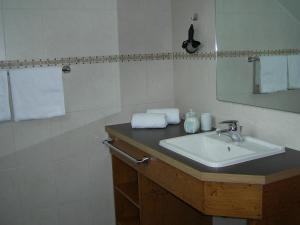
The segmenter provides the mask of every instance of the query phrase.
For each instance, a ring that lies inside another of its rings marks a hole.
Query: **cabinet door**
[[[185,203],[152,181],[145,177],[139,174],[140,205],[141,203],[141,224],[146,225],[208,225],[212,225],[212,217],[203,215],[201,213]]]

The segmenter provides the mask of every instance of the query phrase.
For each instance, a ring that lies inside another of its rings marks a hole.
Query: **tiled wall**
[[[59,57],[86,56],[114,54],[118,53],[118,38],[116,34],[118,28],[117,19],[116,0],[89,0],[85,1],[73,0],[65,0],[61,1],[57,0],[27,0],[23,1],[19,0],[3,0],[3,5],[4,19],[3,23],[5,27],[7,53],[5,57],[14,59],[19,58],[50,58]]]
[[[67,115],[63,117],[45,120],[0,123],[0,225],[83,225],[114,224],[114,215],[110,156],[106,148],[96,141],[106,138],[104,128],[105,124],[128,122],[133,112],[141,112],[151,107],[174,106],[173,83],[173,66],[171,62],[166,64],[162,62],[154,61],[150,62],[121,64],[116,63],[72,66],[72,73],[63,75],[64,81]],[[171,37],[171,21],[170,0],[158,1],[162,7],[158,10],[148,1],[121,0],[117,3],[113,0],[90,0],[86,1],[76,0],[3,0],[10,13],[6,13],[7,18],[18,15],[12,19],[15,23],[6,19],[5,23],[11,23],[11,31],[14,37],[8,45],[9,56],[13,57],[34,56],[41,57],[41,53],[46,57],[74,56],[115,54],[121,52],[135,53],[139,48],[144,52],[159,49],[166,51],[172,48],[171,42],[166,41],[161,45],[161,41]],[[146,26],[152,27],[159,19],[163,21],[161,26],[149,30],[146,36],[138,27],[144,31]],[[140,18],[120,17],[125,14],[134,14],[133,8],[138,10]],[[133,38],[139,41],[133,43],[134,48],[128,48],[128,42]],[[27,21],[30,30],[21,29]],[[32,22],[31,24],[32,16],[37,16]],[[139,39],[143,34],[145,39]]]
[[[151,1],[145,0],[118,0],[118,7],[119,41],[120,50],[120,54],[134,54],[145,53],[168,52],[172,51],[172,25],[171,0],[155,0]],[[153,105],[172,105],[174,100],[173,83],[173,65],[172,61],[143,61],[137,62],[120,64],[121,76],[121,81],[122,101],[123,107],[130,108],[136,108],[139,112],[139,107],[143,111],[141,107],[145,103]]]
[[[5,60],[5,48],[4,35],[4,31],[3,24],[1,21],[0,26],[0,60]],[[0,20],[3,21],[3,18],[2,7],[1,0],[0,2]]]
[[[300,143],[298,130],[300,123],[300,115],[271,110],[216,101],[216,61],[203,60],[201,61],[174,61],[174,75],[175,105],[179,107],[182,111],[186,111],[191,108],[199,113],[210,112],[215,116],[217,122],[226,119],[236,119],[240,121],[245,133],[260,138],[282,145],[297,149],[300,149]],[[215,35],[214,28],[215,26],[214,1],[208,0],[189,0],[185,1],[177,0],[172,0],[173,16],[173,30],[174,44],[173,49],[176,51],[180,50],[181,40],[186,36],[186,31],[181,28],[187,26],[189,16],[198,11],[200,17],[197,27],[199,38],[204,44],[204,49],[213,50]],[[232,221],[221,218],[215,218],[215,224],[245,224],[246,222],[242,220],[236,220]]]

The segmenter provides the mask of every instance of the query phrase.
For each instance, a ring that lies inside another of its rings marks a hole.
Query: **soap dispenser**
[[[191,109],[190,111],[185,114],[185,118],[184,127],[186,133],[190,133],[191,134],[195,133],[199,130],[200,126],[200,122],[199,119],[194,111]]]

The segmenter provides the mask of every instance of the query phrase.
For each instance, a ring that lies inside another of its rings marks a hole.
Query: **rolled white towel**
[[[166,128],[168,124],[167,121],[166,116],[165,114],[157,113],[135,113],[137,114],[133,114],[132,118],[131,123],[132,128]]]
[[[167,118],[168,125],[169,124],[179,124],[180,122],[180,112],[178,108],[163,108],[161,109],[149,109],[148,108],[147,113],[161,113],[166,114]]]

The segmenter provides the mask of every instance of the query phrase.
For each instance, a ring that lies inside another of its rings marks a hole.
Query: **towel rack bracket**
[[[71,71],[71,69],[70,65],[64,65],[62,68],[62,72],[65,73],[70,73]]]

